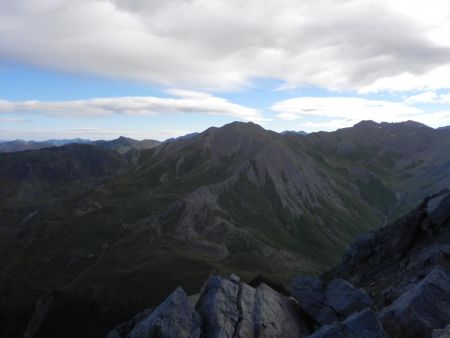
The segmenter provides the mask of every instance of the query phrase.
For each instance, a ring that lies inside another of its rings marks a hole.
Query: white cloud
[[[327,130],[328,131],[351,126],[362,120],[373,120],[377,122],[399,122],[409,120],[413,120],[424,123],[433,127],[437,127],[450,124],[450,112],[426,112],[418,108],[408,104],[381,100],[373,100],[355,97],[300,97],[277,102],[272,106],[272,110],[276,112],[279,119],[295,121],[304,119],[306,122],[300,122],[298,129],[309,131]]]
[[[419,94],[411,96],[405,99],[405,103],[409,104],[422,103],[433,103],[437,101],[438,99],[438,94],[434,92],[429,91],[427,92],[423,92]]]
[[[445,103],[450,103],[450,93],[446,93],[448,94],[441,94],[439,97],[440,102]]]
[[[406,104],[388,101],[376,100],[372,100],[355,97],[300,97],[289,99],[275,103],[271,109],[278,113],[277,117],[286,120],[294,120],[309,116],[316,116],[330,118],[338,118],[352,120],[363,120],[368,119],[384,121],[400,121],[407,117],[416,115],[422,112],[420,109]]]
[[[415,1],[397,0],[268,0],[264,1],[216,0],[147,0],[2,0],[0,16],[0,57],[65,71],[97,74],[111,78],[122,78],[159,83],[164,85],[213,89],[227,89],[248,85],[254,77],[269,77],[283,80],[286,88],[306,84],[332,89],[350,89],[362,91],[395,90],[434,88],[450,88],[450,49],[448,37],[450,33],[450,2],[443,0]]]
[[[0,123],[19,123],[30,122],[30,120],[18,118],[4,117],[6,118],[0,117]]]
[[[420,103],[424,104],[428,103],[439,104],[446,104],[450,103],[450,93],[443,94],[439,94],[435,92],[427,91],[428,92],[423,92],[406,98],[404,101],[408,104],[413,104]]]
[[[425,113],[417,116],[413,119],[415,120],[422,123],[435,128],[439,127],[448,126],[450,125],[450,111],[436,111],[438,112],[429,113]]]
[[[95,98],[82,100],[62,101],[14,101],[0,100],[0,113],[35,113],[66,116],[105,116],[115,114],[138,115],[160,115],[190,113],[208,114],[230,116],[237,119],[248,120],[257,122],[265,120],[258,110],[240,105],[219,97],[211,95],[207,93],[182,90],[171,90],[168,92],[174,96],[170,98],[154,97],[129,97]]]

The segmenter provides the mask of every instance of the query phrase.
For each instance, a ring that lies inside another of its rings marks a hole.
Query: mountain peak
[[[372,120],[362,120],[362,121],[358,123],[353,126],[355,128],[373,128],[378,127],[376,128],[391,127],[396,127],[417,128],[430,128],[430,127],[426,125],[416,121],[410,120],[399,122],[384,122],[378,123]]]
[[[120,136],[115,140],[122,141],[128,141],[133,140],[133,139],[125,137],[126,136]]]
[[[245,122],[235,121],[224,125],[220,127],[212,127],[203,132],[207,134],[211,133],[218,136],[221,135],[231,135],[254,136],[260,136],[264,135],[269,132],[259,125],[255,123],[251,122]]]
[[[220,129],[225,129],[244,130],[265,130],[264,128],[257,124],[253,122],[248,122],[234,121],[221,127]]]
[[[355,128],[361,128],[372,127],[376,127],[380,124],[372,120],[363,120],[352,126]]]

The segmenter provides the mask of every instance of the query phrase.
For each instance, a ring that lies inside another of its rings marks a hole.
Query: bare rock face
[[[255,302],[253,312],[253,325],[256,337],[302,337],[309,333],[308,327],[297,304],[293,301],[283,296],[264,284],[262,284],[256,288]],[[243,334],[241,337],[245,337]]]
[[[432,330],[441,328],[450,322],[450,271],[442,267],[438,266],[431,271],[422,281],[412,287],[395,300],[395,302],[381,311],[380,319],[389,335],[395,337],[424,337],[428,336]]]
[[[355,313],[349,317],[343,322],[335,322],[332,324],[324,326],[307,338],[331,338],[335,337],[346,338],[383,338],[387,337],[380,323],[377,319],[374,313],[371,310],[367,309],[360,312]]]
[[[107,334],[107,338],[185,337],[190,338],[245,338],[249,337],[272,338],[295,338],[304,337],[311,333],[310,326],[296,301],[279,293],[263,283],[254,288],[240,281],[239,276],[233,275],[228,279],[217,276],[210,277],[205,284],[194,308],[183,290],[179,288],[166,299],[163,303],[153,310],[148,310],[116,328]]]
[[[445,190],[428,198],[412,212],[392,224],[361,238],[353,245],[342,264],[323,275],[322,279],[328,281],[338,278],[346,279],[357,287],[367,290],[374,300],[374,304],[371,308],[375,311],[388,337],[408,338],[436,336],[450,321],[450,191]]]
[[[373,305],[373,301],[364,290],[357,289],[349,283],[341,279],[335,279],[327,284],[318,278],[312,277],[304,277],[302,276],[294,280],[290,289],[292,295],[299,303],[301,308],[318,324],[323,325],[344,319],[351,314],[369,307]]]
[[[213,276],[207,281],[202,295],[197,305],[197,309],[203,319],[204,325],[204,334],[212,338],[219,338],[232,337],[239,317],[238,306],[237,307],[238,299],[239,285],[229,280],[217,276]]]
[[[199,314],[195,311],[183,289],[177,288],[162,304],[152,311],[149,311],[137,316],[134,320],[122,325],[107,334],[107,338],[139,338],[148,337],[169,338],[173,337],[188,338],[199,338],[201,331],[201,320]]]
[[[303,337],[309,333],[308,326],[296,302],[280,294],[262,282],[258,287],[254,288],[244,283],[239,283],[239,279],[232,275],[229,280],[216,276],[211,277],[207,282],[204,288],[203,293],[197,305],[197,309],[203,318],[203,336],[208,337],[288,337]]]

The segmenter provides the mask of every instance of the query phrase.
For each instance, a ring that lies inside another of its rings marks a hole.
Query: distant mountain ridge
[[[391,124],[387,123],[364,122],[335,132],[319,132],[306,135],[282,134],[266,130],[257,124],[236,122],[217,128],[210,128],[195,136],[141,150],[137,149],[124,153],[96,145],[84,145],[83,150],[64,145],[54,159],[49,149],[0,155],[0,162],[8,163],[0,174],[0,191],[5,202],[0,210],[1,225],[0,260],[5,272],[0,277],[0,310],[7,313],[5,325],[0,326],[0,333],[9,337],[21,336],[37,299],[53,289],[58,293],[58,327],[52,328],[60,335],[64,327],[77,327],[70,333],[64,331],[65,337],[101,336],[110,328],[146,307],[157,304],[179,284],[188,292],[196,291],[211,272],[236,273],[247,280],[261,274],[277,283],[285,283],[300,273],[319,274],[337,263],[355,237],[388,223],[413,207],[427,195],[450,186],[450,133],[409,122]],[[84,153],[97,155],[108,163],[117,163],[115,169],[94,176],[86,163],[92,158]],[[50,180],[58,171],[72,179],[64,183]],[[13,179],[21,167],[27,173],[24,180]]]
[[[304,131],[297,131],[287,130],[280,133],[283,134],[291,134],[304,135],[308,135],[308,133]]]
[[[121,153],[124,153],[130,150],[135,149],[141,150],[150,148],[158,145],[161,142],[154,140],[145,140],[139,141],[121,136],[117,139],[107,141],[103,140],[93,141],[78,138],[74,139],[54,139],[43,141],[31,141],[17,140],[0,142],[0,152],[12,152],[42,149],[52,147],[58,147],[70,144],[93,144],[98,146],[115,150]]]

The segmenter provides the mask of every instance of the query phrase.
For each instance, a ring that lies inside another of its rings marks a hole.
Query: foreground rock
[[[296,301],[279,293],[263,283],[254,288],[240,281],[237,276],[232,275],[229,280],[218,276],[211,276],[204,286],[194,308],[183,290],[179,288],[153,311],[149,310],[137,316],[132,320],[117,327],[108,334],[106,338],[129,338],[166,337],[189,338],[201,337],[214,338],[276,337],[283,338],[305,337],[311,333],[308,323]]]
[[[334,322],[333,324],[324,326],[308,338],[330,338],[334,337],[347,338],[382,338],[387,337],[380,323],[377,319],[373,312],[368,309],[355,313],[342,322]]]
[[[336,321],[344,320],[351,314],[369,307],[374,303],[365,291],[357,289],[349,283],[341,279],[335,279],[327,284],[318,278],[302,276],[294,280],[290,289],[292,295],[299,303],[301,307],[309,316],[316,323],[320,325],[330,324]]]
[[[177,288],[162,304],[152,311],[147,311],[142,314],[137,316],[134,320],[123,324],[112,331],[106,336],[109,338],[120,338],[124,337],[131,338],[151,337],[168,338],[176,337],[185,338],[199,338],[201,331],[201,320],[199,314],[195,311],[183,289]]]
[[[404,217],[378,231],[364,236],[354,244],[341,265],[322,276],[325,281],[339,278],[346,279],[357,287],[367,290],[374,300],[375,304],[372,308],[376,311],[380,321],[389,337],[411,338],[418,337],[430,337],[450,323],[450,192],[445,190],[440,193],[426,199],[420,206]]]
[[[404,293],[391,305],[381,311],[380,318],[387,332],[393,337],[424,337],[428,336],[432,330],[441,328],[450,322],[450,271],[441,267],[436,267],[421,281],[418,284],[414,285]]]

